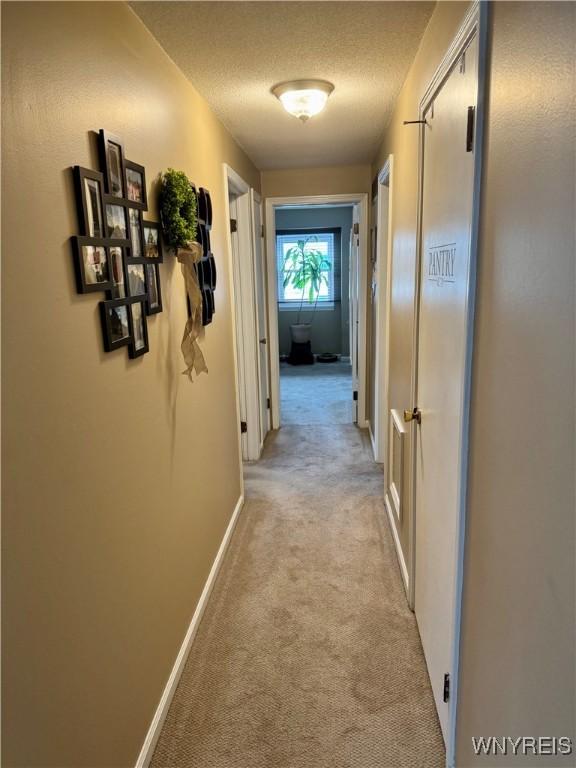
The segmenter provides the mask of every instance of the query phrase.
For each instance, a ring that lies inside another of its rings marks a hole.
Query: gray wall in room
[[[353,210],[352,206],[340,207],[296,209],[276,210],[276,229],[329,228],[339,227],[342,231],[341,244],[342,248],[341,259],[341,301],[336,303],[333,310],[318,310],[315,314],[312,330],[312,348],[314,353],[333,352],[349,356],[349,241]],[[278,314],[279,348],[281,355],[287,355],[290,350],[290,325],[296,321],[296,313],[292,310],[279,310]],[[310,318],[310,312],[304,312],[302,318],[305,322]]]

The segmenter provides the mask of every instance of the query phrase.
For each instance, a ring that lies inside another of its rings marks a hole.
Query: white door
[[[442,731],[446,741],[449,722],[449,696],[445,695],[445,675],[452,673],[455,633],[455,610],[459,523],[459,500],[462,452],[465,364],[468,325],[468,300],[474,172],[474,153],[470,145],[477,99],[478,44],[476,35],[453,67],[425,113],[423,169],[422,234],[417,372],[417,404],[421,414],[421,424],[417,426],[415,507],[416,527],[415,610]]]
[[[349,293],[350,333],[350,353],[352,369],[352,385],[353,391],[350,395],[354,397],[353,404],[353,422],[358,423],[358,412],[359,370],[358,365],[359,361],[358,348],[358,322],[359,282],[360,257],[359,250],[359,220],[357,206],[353,208],[353,227],[350,234],[350,260]]]
[[[260,199],[252,192],[252,204],[254,227],[254,265],[255,273],[254,282],[255,286],[258,336],[258,373],[260,416],[260,441],[262,445],[270,427],[270,412],[268,362],[268,337],[266,303],[266,286],[265,263],[263,249],[262,205]]]

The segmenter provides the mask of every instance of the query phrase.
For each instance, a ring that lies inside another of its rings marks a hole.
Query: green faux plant
[[[317,249],[309,244],[319,240],[313,235],[303,240],[298,240],[296,245],[290,248],[285,254],[283,266],[284,278],[283,283],[284,289],[289,285],[301,292],[300,304],[297,317],[297,324],[299,324],[304,301],[306,296],[310,304],[314,303],[312,319],[317,306],[320,290],[323,284],[328,285],[328,277],[331,267],[331,262]]]
[[[160,213],[164,238],[167,244],[173,247],[186,247],[190,241],[195,241],[197,232],[197,199],[192,184],[184,172],[169,168],[162,176],[161,180],[160,203]]]

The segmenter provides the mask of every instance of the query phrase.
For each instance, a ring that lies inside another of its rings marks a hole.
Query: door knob
[[[416,406],[411,410],[404,410],[404,422],[416,421],[419,425],[421,422],[421,412]]]
[[[263,338],[259,340],[259,343],[265,345],[267,343],[267,339],[265,338]]]

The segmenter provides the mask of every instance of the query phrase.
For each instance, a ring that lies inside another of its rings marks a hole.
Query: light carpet
[[[434,768],[444,766],[444,749],[415,620],[408,609],[382,501],[382,471],[372,460],[367,434],[352,426],[285,427],[269,436],[261,461],[246,467],[247,500],[169,711],[151,764],[153,768]]]
[[[350,364],[338,361],[334,363],[316,363],[312,365],[293,366],[287,363],[280,363],[280,401],[281,421],[282,425],[310,425],[323,424],[328,425],[351,424],[353,420],[352,379],[352,369]]]

